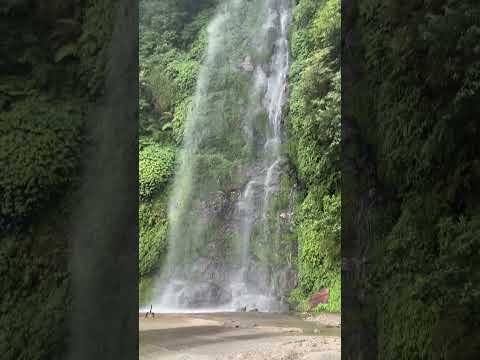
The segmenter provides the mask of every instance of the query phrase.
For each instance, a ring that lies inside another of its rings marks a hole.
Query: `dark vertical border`
[[[375,207],[375,190],[377,186],[375,179],[375,164],[366,138],[359,123],[363,119],[359,104],[368,103],[365,94],[369,91],[362,88],[364,74],[363,52],[358,25],[358,2],[354,0],[342,0],[342,60],[341,64],[342,84],[342,209],[341,221],[342,271],[342,359],[364,359],[373,360],[377,358],[376,350],[375,311],[375,294],[367,291],[367,280],[371,270],[368,264],[372,263],[372,249],[371,244],[375,235],[375,227],[373,222]]]
[[[113,33],[108,56],[105,92],[104,98],[93,112],[90,121],[95,144],[87,158],[87,177],[74,225],[72,274],[73,278],[73,305],[71,317],[71,328],[70,359],[138,359],[138,353],[138,2],[134,0],[121,0],[115,4]]]

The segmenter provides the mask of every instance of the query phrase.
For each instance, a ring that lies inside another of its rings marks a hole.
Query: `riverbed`
[[[150,317],[146,318],[144,313],[139,314],[140,344],[140,359],[149,360],[291,360],[319,360],[340,359],[340,314],[326,314],[310,319],[306,319],[300,315],[290,314],[248,312],[240,313],[226,313],[178,314],[156,314],[154,318]]]

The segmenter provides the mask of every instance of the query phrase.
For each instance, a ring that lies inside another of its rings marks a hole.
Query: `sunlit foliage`
[[[298,179],[303,195],[303,199],[296,209],[295,223],[299,244],[298,264],[299,286],[293,293],[291,299],[301,310],[306,310],[308,296],[324,287],[330,288],[332,300],[327,306],[319,306],[317,310],[340,311],[340,131],[340,60],[339,56],[340,36],[340,1],[336,0],[319,1],[311,0],[300,0],[296,7],[294,14],[294,27],[291,33],[292,53],[294,60],[290,73],[291,93],[289,104],[289,153],[296,167]]]
[[[167,249],[167,230],[168,184],[173,177],[176,153],[183,140],[185,122],[189,112],[204,48],[206,44],[206,27],[215,7],[215,1],[186,1],[141,0],[140,5],[140,50],[139,54],[140,66],[140,135],[141,139],[139,159],[140,205],[140,244],[139,248],[140,276],[146,276],[159,267],[161,260]]]

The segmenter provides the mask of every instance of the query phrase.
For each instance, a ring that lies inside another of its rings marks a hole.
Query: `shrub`
[[[140,187],[139,192],[141,201],[144,201],[152,198],[153,195],[164,187],[173,173],[175,156],[175,151],[170,147],[166,147],[153,143],[141,149],[139,155],[139,182]]]
[[[56,103],[45,97],[33,97],[21,101],[15,102],[10,110],[2,113],[0,136],[0,161],[3,167],[0,173],[0,200],[1,208],[0,216],[4,219],[10,219],[26,216],[39,209],[53,196],[60,193],[72,180],[78,167],[82,138],[82,128],[83,120],[75,107],[67,103]]]

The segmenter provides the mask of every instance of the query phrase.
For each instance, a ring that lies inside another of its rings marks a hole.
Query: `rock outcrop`
[[[327,288],[323,288],[318,292],[314,294],[310,297],[309,304],[309,310],[310,310],[314,309],[317,305],[322,304],[327,304],[329,300],[329,289]]]

